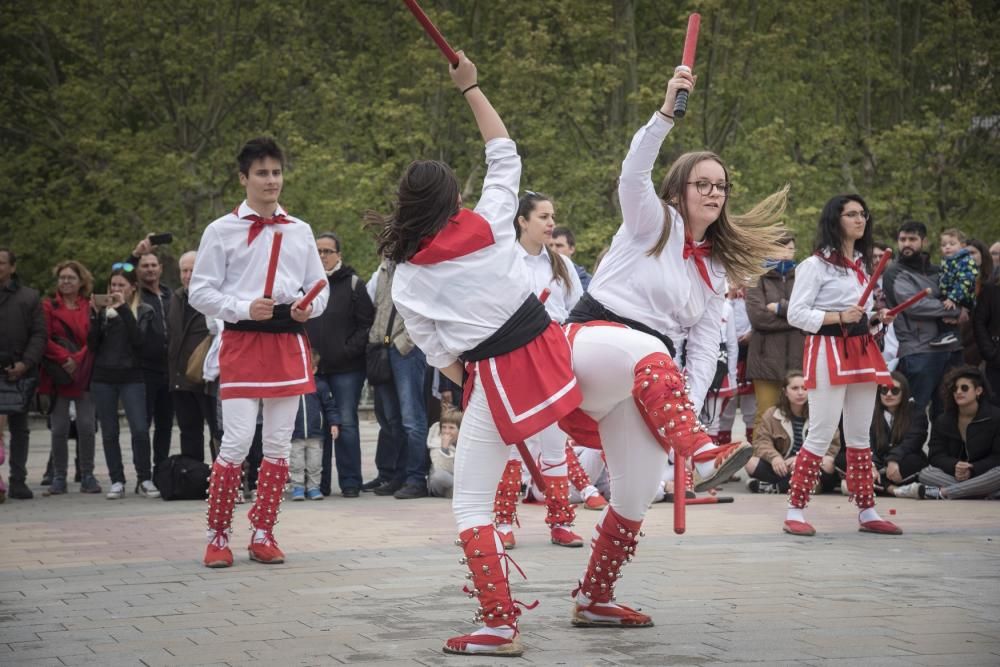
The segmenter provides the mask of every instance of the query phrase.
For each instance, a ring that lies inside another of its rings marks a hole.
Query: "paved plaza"
[[[29,471],[36,499],[0,504],[0,665],[240,665],[258,663],[280,666],[358,664],[369,666],[525,664],[554,665],[1000,665],[1000,502],[879,500],[879,509],[907,531],[900,537],[860,534],[853,511],[842,495],[817,496],[807,513],[819,531],[815,538],[796,538],[780,533],[784,497],[747,494],[739,483],[724,489],[736,503],[688,508],[688,534],[673,535],[670,505],[656,505],[649,512],[635,562],[626,569],[617,593],[620,600],[653,615],[656,627],[627,631],[571,628],[569,593],[585,565],[586,551],[549,545],[541,505],[524,506],[514,558],[529,578],[511,577],[516,599],[542,604],[521,618],[525,657],[505,660],[447,656],[440,651],[445,637],[472,631],[473,602],[460,591],[465,581],[448,500],[363,497],[284,504],[276,536],[288,557],[285,565],[249,563],[243,546],[248,535],[245,504],[237,511],[234,540],[235,566],[211,571],[200,564],[204,546],[204,502],[147,500],[131,494],[134,477],[127,463],[130,496],[117,502],[78,493],[44,498],[38,485],[47,455],[48,433],[33,431]],[[371,466],[376,429],[370,422],[363,427],[366,466]],[[598,514],[580,509],[576,528],[587,535]],[[106,467],[98,454],[98,478],[107,489]]]

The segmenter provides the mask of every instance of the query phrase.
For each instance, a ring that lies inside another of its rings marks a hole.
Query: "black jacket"
[[[37,291],[20,285],[16,276],[4,287],[0,287],[0,367],[6,367],[20,360],[28,366],[28,375],[35,375],[43,355],[47,338],[46,328],[41,301]]]
[[[141,356],[142,362],[142,368],[146,371],[166,375],[168,371],[168,334],[169,308],[172,297],[171,291],[165,286],[161,284],[159,293],[152,292],[142,285],[138,288],[142,301],[151,308],[153,313],[148,330],[144,338]]]
[[[987,365],[993,368],[1000,369],[1000,284],[992,283],[984,286],[978,298],[977,305],[974,311],[974,330],[976,343],[980,353]],[[999,387],[995,387],[994,391],[1000,391]]]
[[[361,371],[365,370],[365,351],[370,328],[374,319],[374,307],[368,295],[365,282],[359,278],[352,267],[344,265],[328,277],[329,283],[329,299],[327,307],[321,316],[309,320],[306,325],[311,345],[316,348],[320,356],[319,372],[323,374]]]
[[[883,449],[879,449],[877,434],[877,419],[885,420],[884,414],[876,414],[872,421],[870,432],[870,441],[873,454],[873,460],[879,469],[890,462],[900,463],[909,456],[916,456],[925,458],[923,452],[923,446],[927,436],[928,422],[925,414],[922,410],[914,409],[911,404],[910,413],[910,423],[907,431],[903,436],[900,442],[893,443],[891,439],[892,429],[889,425],[885,424],[888,441]]]
[[[935,420],[928,447],[930,464],[949,474],[954,474],[955,466],[959,461],[966,461],[973,464],[972,476],[976,477],[995,467],[1000,466],[1000,409],[986,401],[981,401],[976,417],[967,425],[966,442],[961,441],[956,414],[945,412]]]
[[[210,335],[207,326],[205,316],[190,305],[187,290],[183,287],[177,289],[173,294],[168,315],[168,356],[169,386],[171,391],[204,391],[204,383],[192,383],[186,377],[186,370],[189,359],[197,346]]]
[[[90,330],[88,336],[88,347],[95,355],[92,382],[99,382],[111,384],[142,383],[144,379],[141,357],[144,339],[151,328],[154,316],[152,308],[144,303],[140,303],[135,317],[127,305],[116,307],[117,317],[109,318],[103,308],[96,313],[92,311]]]

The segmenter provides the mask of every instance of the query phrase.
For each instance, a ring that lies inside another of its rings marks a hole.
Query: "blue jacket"
[[[340,425],[339,412],[332,392],[327,382],[319,376],[315,376],[316,392],[300,396],[298,411],[296,416],[292,439],[321,438],[328,432],[331,425]]]

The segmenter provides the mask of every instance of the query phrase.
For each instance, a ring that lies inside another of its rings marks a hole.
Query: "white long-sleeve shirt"
[[[515,144],[511,139],[497,138],[486,144],[487,171],[481,196],[474,210],[488,222],[495,242],[469,254],[431,264],[402,263],[397,266],[392,287],[393,300],[413,341],[425,354],[429,365],[442,369],[455,362],[461,354],[472,349],[496,332],[517,310],[532,293],[532,280],[523,260],[517,253],[513,220],[517,210],[521,165]]]
[[[554,280],[550,256],[548,251],[544,246],[538,255],[530,255],[518,241],[515,248],[528,270],[531,282],[532,291],[539,297],[544,289],[550,289],[550,294],[544,305],[551,318],[560,323],[564,322],[583,293],[582,283],[570,259],[560,254],[556,255],[557,259],[563,263],[570,278],[569,286]]]
[[[726,276],[722,265],[713,259],[705,259],[713,288],[708,287],[699,274],[694,259],[684,260],[683,255],[685,232],[683,220],[673,207],[666,207],[656,192],[651,176],[661,145],[673,124],[655,113],[650,121],[635,134],[623,165],[618,188],[623,220],[607,254],[601,262],[588,290],[597,301],[618,315],[638,321],[677,340],[686,338],[686,368],[689,378],[691,400],[699,412],[716,369],[721,333],[722,310],[726,291]],[[666,210],[670,213],[670,233],[668,242],[658,257],[647,254],[656,243],[666,223]]]
[[[211,223],[204,231],[198,250],[189,289],[190,305],[209,318],[216,318],[231,322],[250,319],[250,303],[256,299],[263,297],[272,244],[276,230],[282,232],[283,236],[272,297],[277,304],[291,304],[306,293],[317,281],[326,279],[311,227],[302,220],[287,215],[291,223],[278,225],[265,225],[251,244],[246,244],[251,223],[243,217],[257,213],[244,200],[236,214],[230,213]],[[322,290],[312,303],[312,318],[321,315],[327,304],[329,290]],[[278,207],[276,214],[284,214],[284,210]]]
[[[797,265],[795,272],[795,281],[788,307],[787,320],[791,325],[809,333],[816,333],[822,326],[826,312],[842,311],[853,305],[857,304],[865,288],[858,280],[856,273],[852,270],[835,265],[817,256],[813,255]],[[874,298],[869,296],[864,308],[867,313],[873,308]]]

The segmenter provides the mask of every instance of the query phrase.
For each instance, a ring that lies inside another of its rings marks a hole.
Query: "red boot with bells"
[[[608,504],[605,498],[592,486],[592,482],[580,463],[572,444],[572,440],[568,440],[565,447],[566,461],[569,480],[582,497],[590,489],[592,494],[584,498],[584,508],[592,510],[602,510]]]
[[[517,506],[521,491],[522,479],[522,469],[520,460],[513,459],[508,461],[497,488],[494,503],[494,522],[502,539],[505,550],[515,548],[516,542],[512,528],[515,524],[519,527],[517,512]]]
[[[654,626],[650,617],[626,606],[615,603],[614,586],[622,577],[621,568],[634,557],[638,538],[642,535],[640,531],[641,521],[634,521],[623,518],[609,507],[601,522],[596,527],[597,537],[594,541],[587,570],[572,596],[577,599],[571,621],[576,627],[612,627],[633,628]]]
[[[847,447],[847,462],[846,479],[849,496],[855,503],[860,510],[859,521],[859,531],[881,534],[896,535],[902,534],[902,530],[892,522],[881,519],[875,511],[874,482],[871,449],[867,445],[859,448]]]
[[[509,558],[505,553],[499,534],[493,526],[486,525],[467,529],[460,534],[456,544],[463,548],[465,556],[460,562],[468,565],[470,571],[466,578],[471,580],[472,589],[467,586],[463,589],[469,596],[478,598],[480,605],[474,618],[474,622],[482,622],[485,627],[474,633],[448,639],[443,648],[445,653],[475,655],[516,657],[524,653],[517,631],[517,620],[521,613],[518,603],[512,599],[509,588],[508,567]]]
[[[217,457],[213,464],[209,487],[207,519],[210,539],[206,549],[203,561],[208,568],[223,568],[233,566],[233,555],[229,547],[229,538],[236,499],[240,492],[241,466],[224,461],[221,457]]]
[[[254,534],[248,547],[249,555],[252,560],[267,564],[279,564],[284,562],[284,556],[273,536],[273,528],[276,523],[285,485],[287,481],[289,468],[287,459],[271,459],[265,458],[260,466],[258,475],[257,498],[248,515]]]
[[[800,449],[796,457],[795,463],[789,486],[789,512],[799,514],[807,505],[813,490],[819,478],[821,457],[804,449]],[[812,525],[802,520],[787,517],[783,525],[783,531],[792,535],[805,536],[814,536],[816,531]]]
[[[668,451],[672,449],[688,459],[701,448],[714,445],[712,439],[698,420],[688,396],[688,388],[684,377],[667,353],[653,353],[640,360],[634,368],[635,378],[633,388],[633,397],[648,428],[663,448]],[[725,448],[714,448],[706,450],[701,453],[717,460],[711,470],[695,481],[695,491],[706,490],[724,482],[745,465],[752,455],[752,448],[747,442]]]

